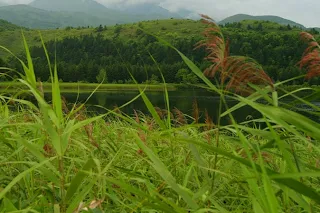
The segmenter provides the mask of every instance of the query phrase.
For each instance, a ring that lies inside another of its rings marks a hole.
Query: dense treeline
[[[112,38],[105,38],[102,34],[98,33],[77,37],[69,37],[57,42],[52,41],[47,43],[48,50],[51,54],[52,61],[55,50],[56,50],[59,75],[62,80],[66,82],[75,82],[79,81],[88,82],[100,82],[105,78],[105,82],[122,83],[131,82],[130,72],[138,82],[153,81],[160,81],[161,77],[159,70],[160,69],[168,83],[178,83],[183,82],[196,83],[198,80],[187,68],[177,53],[164,45],[151,36],[144,33],[138,29],[135,34],[135,38],[126,40],[118,38],[121,31],[121,25]],[[239,24],[228,24],[222,28],[225,35],[230,41],[230,52],[234,55],[246,55],[252,57],[262,64],[265,70],[271,77],[275,81],[279,81],[303,74],[305,72],[299,69],[297,64],[301,57],[306,46],[303,41],[299,38],[299,30],[289,26],[281,27],[278,29],[270,29],[265,27],[264,22],[257,22],[256,25],[248,25],[244,27]],[[194,50],[195,44],[202,39],[201,35],[177,36],[169,41],[190,58],[202,69],[209,65],[204,59],[206,55],[205,51],[201,49]],[[47,81],[49,78],[48,68],[42,47],[34,47],[31,51],[34,60],[37,76],[43,81]],[[316,84],[320,83],[320,79],[313,79],[311,84]],[[303,84],[304,79],[292,83],[297,84]],[[154,56],[154,61],[150,55]]]

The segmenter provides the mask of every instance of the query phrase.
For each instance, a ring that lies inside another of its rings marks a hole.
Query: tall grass
[[[263,86],[248,82],[243,86],[251,92],[245,97],[225,89],[224,82],[215,86],[194,63],[177,50],[182,59],[197,76],[206,84],[206,88],[221,95],[221,112],[219,117],[229,116],[231,123],[225,126],[213,124],[208,115],[204,124],[199,123],[199,115],[195,104],[194,120],[193,124],[187,124],[182,113],[176,110],[171,114],[167,92],[164,99],[167,104],[166,112],[161,116],[157,108],[150,102],[142,87],[139,94],[133,101],[141,96],[151,114],[149,116],[136,112],[134,116],[127,115],[116,110],[107,110],[105,114],[93,117],[87,117],[84,105],[66,104],[61,97],[56,65],[51,66],[50,58],[43,42],[44,53],[48,60],[52,82],[52,103],[45,100],[41,89],[37,86],[31,57],[24,38],[27,60],[27,64],[20,60],[24,73],[18,81],[28,88],[25,92],[36,98],[36,104],[4,94],[0,96],[0,190],[0,212],[187,212],[320,212],[319,180],[320,174],[319,146],[320,134],[320,124],[281,105],[282,97],[277,97],[274,89],[286,82]],[[261,113],[261,118],[241,123],[237,123],[231,114],[246,104]],[[312,104],[312,100],[297,96],[297,90],[286,94],[299,103],[307,104],[315,110],[315,115],[319,117],[319,107]],[[230,108],[226,105],[225,95],[238,101],[237,105]],[[255,128],[257,123],[262,124],[266,128]],[[10,104],[15,104],[15,110],[10,110]],[[239,67],[232,69],[240,72]],[[173,48],[170,44],[163,42]]]

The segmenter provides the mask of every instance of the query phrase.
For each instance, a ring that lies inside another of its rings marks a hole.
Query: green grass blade
[[[137,85],[141,96],[148,110],[152,116],[155,120],[158,125],[164,130],[165,129],[167,129],[166,125],[164,123],[161,119],[150,100],[148,98],[145,93],[145,90],[142,90],[141,88],[133,77],[131,74],[131,76],[132,78]]]
[[[56,157],[52,157],[40,163],[35,165],[28,169],[22,172],[15,177],[1,192],[0,190],[0,199],[3,199],[6,194],[7,193],[9,192],[11,188],[27,175],[37,169],[43,166],[49,162],[55,159],[56,159]]]
[[[262,167],[250,161],[243,158],[238,157],[222,149],[214,147],[205,143],[206,142],[200,142],[195,140],[183,138],[177,138],[179,141],[190,144],[194,144],[199,146],[209,151],[209,150],[213,152],[223,156],[229,159],[235,160],[237,162],[248,167],[256,170],[257,172],[262,173]],[[291,178],[285,178],[281,179],[279,178],[274,181],[285,186],[305,196],[310,198],[316,202],[316,203],[320,204],[320,194],[317,192],[312,188],[296,180]],[[275,175],[280,174],[270,169],[266,168],[265,168],[268,175]]]
[[[35,75],[34,70],[32,59],[26,39],[23,32],[22,31],[22,36],[25,49],[28,64],[28,68],[26,69],[25,70],[26,77],[28,81],[34,89],[35,87],[36,89],[36,79]]]
[[[110,168],[114,161],[120,157],[122,152],[122,148],[121,147],[115,155],[104,168],[101,172],[101,174],[97,174],[91,178],[91,179],[87,185],[74,197],[72,201],[68,202],[70,203],[67,209],[67,213],[72,213],[74,210],[85,197],[92,189],[93,186],[97,183],[98,179],[105,176],[105,174]],[[72,194],[70,193],[75,194],[71,192],[70,192],[69,196]],[[79,179],[82,178],[82,176],[80,176]],[[91,163],[94,165],[94,162]],[[91,173],[91,175],[95,175],[93,174]],[[89,164],[88,167],[90,166]]]
[[[151,58],[157,67],[159,72],[161,75],[162,81],[164,85],[165,99],[165,101],[167,109],[167,125],[170,130],[171,128],[171,121],[170,104],[168,92],[167,85],[164,77],[159,66],[154,58],[149,51],[149,54]]]
[[[136,142],[139,146],[148,156],[152,162],[153,167],[157,172],[164,180],[168,185],[172,187],[172,189],[176,191],[184,200],[189,206],[195,210],[199,208],[198,204],[189,196],[189,194],[178,185],[175,179],[170,172],[163,163],[141,140],[138,136],[134,136],[136,137]]]
[[[63,124],[64,120],[63,116],[62,105],[61,95],[59,83],[58,73],[57,69],[56,54],[55,56],[54,73],[54,77],[52,81],[52,99],[53,107],[55,111],[57,117],[59,121],[59,124]]]
[[[85,171],[89,171],[94,165],[94,162],[92,158],[91,157],[83,167],[72,180],[70,185],[67,191],[66,198],[65,196],[66,201],[70,200],[72,197],[76,192],[81,185],[83,180],[89,175],[87,172],[83,172]]]
[[[308,135],[318,140],[320,140],[320,133],[319,135],[320,126],[318,123],[298,113],[285,109],[272,106],[267,106],[262,104],[254,103],[255,102],[249,100],[242,97],[239,97],[240,100],[245,103],[249,105],[260,112],[264,115],[272,120],[272,121],[282,125],[285,127],[289,126],[286,124],[290,124],[293,125],[297,128],[304,132]],[[288,129],[289,132],[292,129]]]
[[[51,64],[50,58],[45,44],[41,33],[40,32],[39,30],[39,34],[42,46],[45,53],[45,54],[49,68],[50,76],[52,80],[53,78],[53,74]]]

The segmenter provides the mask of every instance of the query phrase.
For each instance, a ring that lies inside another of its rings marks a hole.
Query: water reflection
[[[219,97],[213,95],[209,92],[204,90],[182,90],[169,92],[169,102],[171,110],[177,108],[185,114],[192,115],[193,113],[193,104],[196,100],[199,110],[200,118],[203,122],[205,110],[207,110],[209,115],[216,123],[217,119],[219,107]],[[136,92],[117,92],[114,91],[110,92],[97,92],[91,97],[87,103],[88,108],[98,113],[102,113],[106,111],[93,106],[98,105],[110,109],[114,109],[115,106],[122,106],[134,98],[140,93]],[[255,118],[260,117],[259,113],[247,106],[237,110],[233,115],[238,122],[245,121],[248,116]],[[162,92],[146,92],[147,95],[153,105],[162,109],[166,108],[165,94]],[[126,114],[133,115],[135,109],[144,113],[149,113],[141,97],[122,109]],[[63,94],[69,103],[73,103],[77,101],[77,94]],[[83,102],[87,99],[90,94],[85,93],[79,94],[78,101]],[[237,102],[233,100],[227,100],[228,107],[234,106]],[[228,124],[229,122],[228,117],[222,119],[222,124]]]

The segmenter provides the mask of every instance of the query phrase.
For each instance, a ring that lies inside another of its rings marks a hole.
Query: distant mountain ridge
[[[124,12],[127,14],[136,15],[141,17],[142,16],[148,19],[159,19],[178,18],[182,18],[182,16],[177,13],[171,12],[168,10],[156,4],[152,3],[146,3],[142,4],[124,5],[113,5],[113,9]]]
[[[244,14],[236,14],[238,15],[231,16],[219,22],[219,24],[224,24],[229,23],[240,22],[244,20],[253,20],[264,21],[268,21],[275,22],[282,25],[287,25],[296,26],[300,28],[305,29],[305,25],[304,27],[303,25],[287,19],[277,16],[266,15],[262,16],[255,16]]]
[[[160,6],[156,3],[140,4],[136,4],[128,5],[124,4],[108,5],[108,6],[101,4],[94,0],[35,0],[28,5],[18,5],[2,6],[0,1],[0,19],[3,19],[20,26],[31,28],[46,29],[59,28],[69,26],[75,27],[82,26],[91,26],[95,27],[101,25],[110,25],[130,23],[146,20],[177,18],[185,18],[197,20],[201,17],[195,12],[184,9],[180,9],[176,11],[170,11]],[[254,16],[243,14],[239,14],[226,18],[218,23],[221,24],[240,22],[244,20],[252,20],[276,22],[277,24],[296,26],[305,30],[307,29],[303,25],[287,19],[277,16]]]
[[[6,3],[0,2],[0,7],[4,6],[8,6]]]
[[[108,8],[105,6],[93,0],[35,0],[28,5],[13,5],[0,7],[0,18],[8,21],[14,24],[30,28],[47,29],[57,28],[69,26],[75,27],[82,26],[88,26],[111,25],[128,23],[132,23],[145,20],[165,19],[174,18],[182,18],[177,13],[173,13],[155,4],[147,4],[124,7],[118,10]]]
[[[40,9],[35,8],[27,5],[14,5],[8,6],[0,7],[0,18],[8,21],[14,24],[30,28],[43,29],[48,29],[64,27],[69,26],[75,26],[73,27],[82,26],[98,26],[99,24],[108,25],[114,25],[121,22],[115,19],[109,19],[95,16],[82,12],[64,12],[48,11]]]
[[[51,11],[58,11],[79,12],[87,12],[91,10],[93,11],[98,10],[107,10],[107,8],[101,4],[95,1],[91,0],[35,0],[28,5],[39,9],[41,9]]]
[[[135,20],[132,16],[121,12],[110,9],[99,3],[93,0],[35,0],[28,5],[40,9],[50,11],[60,12],[85,13],[89,15],[101,18],[106,19],[106,21],[112,21],[116,23],[123,23]],[[102,24],[104,23],[99,23]]]

